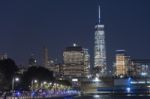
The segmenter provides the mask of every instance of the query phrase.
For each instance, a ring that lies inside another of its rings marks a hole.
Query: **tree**
[[[22,86],[23,88],[21,89],[29,90],[30,89],[29,86],[30,86],[32,81],[36,79],[37,80],[39,81],[37,82],[48,81],[54,81],[53,72],[48,70],[48,69],[45,68],[40,66],[36,67],[37,66],[35,66],[28,68],[28,70],[23,74],[22,81]]]
[[[59,83],[67,86],[71,86],[72,85],[70,81],[68,80],[58,80],[57,82]]]
[[[10,59],[6,59],[4,60],[0,60],[0,86],[1,90],[8,90],[12,87],[11,86],[12,79],[15,74],[18,70],[18,68],[14,61],[15,60]]]

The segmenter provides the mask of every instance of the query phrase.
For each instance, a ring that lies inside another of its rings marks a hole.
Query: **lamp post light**
[[[45,81],[44,81],[41,83],[41,87],[44,88],[46,87],[44,86],[48,83]]]
[[[34,82],[35,83],[39,82],[36,80],[32,80],[31,83],[31,89],[33,92],[34,87],[33,89],[34,86]]]
[[[37,83],[37,80],[34,80],[34,83]]]
[[[20,79],[17,77],[13,77],[12,80],[12,91],[14,91],[15,82],[19,82]]]
[[[47,82],[45,81],[43,82],[44,86]]]

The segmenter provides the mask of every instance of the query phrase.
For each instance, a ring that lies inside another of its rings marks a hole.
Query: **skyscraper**
[[[97,68],[98,70],[97,76],[98,74],[98,76],[102,76],[106,74],[106,56],[105,41],[105,35],[104,30],[104,26],[105,25],[101,24],[100,20],[101,22],[100,15],[100,5],[99,8],[99,19],[98,23],[95,27],[95,39],[94,54],[94,68]]]
[[[63,68],[64,76],[75,77],[87,77],[89,75],[90,69],[90,57],[88,53],[88,50],[83,48],[82,47],[75,44],[73,44],[73,46],[66,47],[63,53],[63,58],[64,64]]]
[[[46,69],[48,67],[49,63],[48,50],[46,47],[44,47],[43,52],[43,57],[44,55],[43,60],[43,65]]]
[[[125,50],[117,50],[116,53],[117,51],[116,58],[116,70],[115,75],[118,76],[123,76],[127,75],[128,71],[127,73],[128,69],[129,57],[125,54]]]
[[[90,74],[90,55],[88,51],[88,49],[84,48],[83,47],[83,51],[84,57],[83,55],[84,59],[84,71],[87,76],[91,75]]]

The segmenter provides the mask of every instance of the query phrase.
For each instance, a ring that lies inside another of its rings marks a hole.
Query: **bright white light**
[[[90,77],[91,79],[91,75],[87,75],[88,80]]]
[[[94,77],[96,78],[92,81],[96,82],[99,82],[100,81],[98,77]]]
[[[137,84],[137,82],[136,81],[132,81],[129,83],[133,84]]]
[[[49,83],[50,86],[52,83]]]
[[[79,80],[77,79],[72,79],[73,82],[77,82]]]
[[[123,75],[121,75],[120,78],[123,78]]]
[[[18,76],[16,79],[15,77],[15,81],[19,81],[19,80]]]
[[[37,61],[38,60],[34,60],[35,64]]]
[[[128,93],[131,91],[131,88],[129,87],[127,88],[126,89]]]
[[[146,72],[142,72],[141,74],[142,76],[146,76],[148,74]]]
[[[145,84],[147,82],[143,81],[139,81],[139,84]]]
[[[73,47],[76,47],[78,45],[75,43],[73,43]]]
[[[100,96],[99,95],[95,95],[92,97],[96,98],[100,98]]]
[[[46,84],[48,82],[44,81],[43,84]]]
[[[17,96],[20,96],[21,93],[19,92],[17,92]]]
[[[146,86],[149,87],[150,89],[150,86]]]
[[[37,83],[37,80],[34,80],[34,83]]]

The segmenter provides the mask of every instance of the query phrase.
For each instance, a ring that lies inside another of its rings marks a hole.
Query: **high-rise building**
[[[90,56],[88,52],[88,49],[83,48],[85,49],[83,49],[84,53],[84,67],[85,75],[90,75],[90,68],[91,70],[90,65]]]
[[[43,65],[46,69],[48,67],[50,63],[49,64],[49,60],[48,49],[45,47],[44,46],[43,53]]]
[[[60,73],[60,69],[58,68],[62,65],[58,64],[51,59],[49,58],[48,49],[49,48],[44,47],[43,54],[44,58],[43,56],[43,66],[48,69],[48,70],[53,71],[54,74],[58,75]]]
[[[128,73],[130,66],[130,57],[126,55],[125,50],[116,50],[117,54],[116,55],[116,60],[115,69],[116,67],[115,75],[118,76],[128,76],[129,73]]]
[[[106,65],[106,55],[105,40],[104,26],[105,25],[101,24],[100,19],[101,21],[100,16],[100,5],[99,7],[99,21],[97,25],[95,27],[95,39],[94,54],[94,68],[98,68],[98,70],[99,70],[97,75],[100,76],[104,76],[106,73],[106,68],[107,70]]]
[[[150,77],[150,59],[131,59],[131,67],[130,74],[131,76],[142,77]]]
[[[90,66],[89,57],[88,51],[87,49],[83,49],[82,47],[75,44],[73,46],[67,47],[65,49],[63,53],[63,59],[64,63],[63,70],[63,74],[64,76],[77,77],[87,77],[87,76],[89,73]]]

